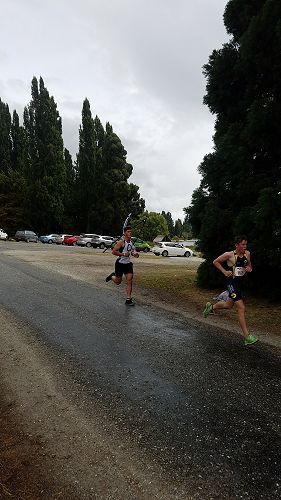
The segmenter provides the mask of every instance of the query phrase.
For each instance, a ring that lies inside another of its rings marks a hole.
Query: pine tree
[[[62,227],[64,211],[63,200],[66,180],[65,173],[64,153],[61,121],[54,98],[50,96],[41,77],[39,81],[39,88],[37,79],[34,77],[32,81],[32,85],[31,89],[32,99],[29,106],[24,110],[24,124],[28,142],[28,159],[29,165],[27,173],[28,204],[28,214],[34,228],[39,232],[59,231]]]
[[[200,269],[198,277],[202,285],[216,284],[218,273],[211,269],[214,256],[232,247],[235,234],[246,233],[254,257],[255,271],[251,277],[256,289],[262,288],[272,290],[281,279],[280,252],[281,244],[280,188],[281,176],[280,164],[281,156],[281,124],[280,120],[281,102],[281,5],[279,0],[258,0],[254,2],[247,0],[231,0],[226,7],[224,19],[227,30],[233,38],[219,50],[214,51],[204,69],[207,80],[207,93],[204,100],[216,117],[214,144],[214,152],[206,156],[200,166],[202,178],[200,188],[194,192],[191,206],[188,211],[195,235],[199,237],[201,249],[207,261]]]
[[[181,219],[177,219],[175,222],[174,234],[179,238],[183,237],[183,225]]]
[[[64,151],[65,176],[65,188],[63,196],[64,211],[63,224],[63,232],[71,232],[77,224],[76,216],[77,217],[75,201],[75,191],[76,193],[75,184],[75,171],[71,155],[68,149],[65,148]]]
[[[0,172],[6,172],[10,169],[12,165],[11,158],[12,153],[11,130],[11,117],[8,105],[2,102],[0,98]]]
[[[11,157],[11,167],[15,170],[25,173],[27,166],[27,140],[25,131],[24,127],[21,126],[19,122],[19,117],[16,111],[14,109],[12,122],[11,127],[12,150]]]
[[[95,232],[97,207],[99,192],[98,178],[99,174],[97,166],[97,152],[98,148],[95,131],[95,127],[88,99],[84,99],[82,113],[82,124],[79,130],[79,151],[77,157],[77,194],[78,204],[77,208],[78,216],[78,223],[85,233]]]
[[[165,218],[167,222],[168,226],[168,233],[171,237],[175,235],[175,229],[174,224],[171,213],[169,212],[162,211],[162,214]]]

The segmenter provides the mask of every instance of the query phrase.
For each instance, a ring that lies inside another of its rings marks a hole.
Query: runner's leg
[[[249,334],[246,324],[245,315],[245,307],[244,303],[242,299],[239,300],[235,302],[237,308],[238,318],[239,323],[243,333],[243,336],[246,338]]]
[[[127,299],[131,299],[132,291],[132,286],[133,274],[131,273],[127,273],[125,276],[127,284],[126,288],[127,294]]]
[[[214,311],[218,309],[231,309],[233,307],[234,303],[234,301],[230,298],[229,297],[227,301],[220,301],[214,304],[213,305],[213,309]]]

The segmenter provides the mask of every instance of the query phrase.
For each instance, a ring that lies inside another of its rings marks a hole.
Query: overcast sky
[[[23,109],[30,100],[30,87],[32,76],[43,77],[46,86],[58,105],[58,110],[62,118],[64,142],[75,160],[78,147],[78,134],[83,100],[87,97],[90,101],[93,117],[97,114],[104,125],[109,120],[127,151],[127,160],[135,167],[129,182],[136,183],[149,211],[170,211],[174,219],[184,217],[182,209],[190,203],[193,190],[199,186],[200,178],[197,169],[205,154],[211,151],[214,120],[207,107],[202,104],[205,87],[202,69],[213,49],[219,49],[228,39],[223,23],[223,14],[227,0],[80,0],[8,0],[1,2],[0,60],[0,98],[8,103],[11,113],[15,108],[21,116]]]

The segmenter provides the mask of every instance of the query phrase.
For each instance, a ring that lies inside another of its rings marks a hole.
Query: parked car
[[[0,240],[7,240],[8,238],[8,234],[2,229],[0,229]]]
[[[49,244],[56,243],[56,241],[59,236],[58,234],[48,234],[50,235],[45,235],[39,236],[39,241],[41,241],[43,243],[47,243]]]
[[[80,235],[78,240],[77,243],[78,246],[83,246],[88,247],[88,248],[92,246],[91,242],[93,238],[98,237],[100,236],[96,234],[84,234],[84,233]]]
[[[63,244],[66,245],[71,246],[76,245],[79,238],[78,234],[73,236],[69,236],[64,238]]]
[[[20,241],[31,242],[38,242],[38,237],[36,233],[32,231],[28,230],[18,230],[15,235],[15,239],[18,243]]]
[[[106,236],[98,235],[100,236],[95,236],[91,241],[91,246],[94,248],[99,248],[103,249],[106,248],[110,248],[115,240],[115,238],[110,236]]]
[[[193,256],[193,253],[191,249],[187,247],[180,243],[174,242],[159,242],[152,248],[152,252],[157,256],[162,255],[163,257],[174,256],[181,256],[188,257]]]
[[[132,240],[136,249],[137,252],[143,251],[145,252],[149,252],[151,249],[150,245],[145,241],[137,238],[134,238],[133,236]]]
[[[66,238],[74,236],[70,234],[61,234],[59,235],[58,235],[55,241],[56,244],[64,244],[65,237]]]

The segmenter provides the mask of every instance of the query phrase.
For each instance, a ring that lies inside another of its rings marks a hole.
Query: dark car
[[[15,239],[18,243],[20,241],[31,242],[38,242],[38,237],[36,233],[30,230],[18,230],[15,235]]]

